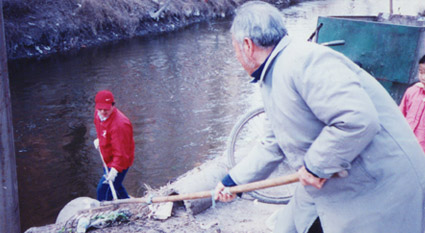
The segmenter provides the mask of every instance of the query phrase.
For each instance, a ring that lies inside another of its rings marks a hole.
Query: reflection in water
[[[114,93],[118,107],[129,117],[133,124],[136,146],[136,159],[124,183],[130,195],[142,196],[145,183],[153,187],[159,187],[208,159],[221,155],[224,150],[228,134],[239,115],[260,104],[261,100],[254,85],[248,83],[249,79],[233,55],[229,32],[229,20],[212,23],[200,24],[166,35],[130,40],[102,48],[85,50],[73,55],[54,57],[40,61],[12,62],[9,67],[16,149],[22,229],[53,222],[60,209],[69,201],[79,196],[95,197],[96,184],[102,172],[102,166],[99,156],[91,144],[96,136],[93,124],[94,96],[97,91],[106,88]],[[298,39],[306,40],[315,28],[318,15],[374,15],[388,9],[387,1],[376,2],[371,0],[324,0],[304,3],[284,10],[290,35]],[[399,1],[394,0],[395,7]]]

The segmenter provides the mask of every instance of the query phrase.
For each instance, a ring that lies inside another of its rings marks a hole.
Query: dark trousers
[[[102,201],[108,200],[106,201],[113,200],[113,198],[112,193],[108,182],[105,182],[105,176],[102,176],[98,184],[97,189],[97,200]],[[118,199],[124,199],[129,198],[129,196],[126,190],[122,184],[128,170],[129,169],[127,169],[120,172],[118,173],[113,183]],[[104,173],[106,176],[106,173],[104,169]],[[110,170],[110,168],[107,169]]]

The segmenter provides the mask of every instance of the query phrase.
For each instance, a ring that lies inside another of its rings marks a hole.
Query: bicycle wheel
[[[264,109],[261,107],[252,110],[242,116],[234,126],[231,131],[227,148],[227,154],[229,166],[233,167],[247,155],[256,142],[263,136],[264,132],[263,124],[265,120],[266,116]],[[291,184],[248,192],[252,197],[257,199],[261,202],[275,204],[287,204],[292,196],[296,184]],[[286,163],[281,163],[278,167],[268,178],[280,176],[296,172]]]

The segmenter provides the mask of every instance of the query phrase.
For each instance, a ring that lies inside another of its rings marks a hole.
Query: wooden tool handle
[[[297,172],[289,175],[273,178],[255,182],[245,184],[231,187],[230,186],[229,191],[234,194],[272,187],[288,184],[294,183],[299,181]],[[211,190],[209,191],[204,191],[192,193],[183,194],[167,196],[156,197],[148,198],[142,198],[124,199],[113,201],[112,200],[113,204],[126,203],[149,203],[172,202],[177,201],[198,199],[205,198],[211,198],[212,194],[213,194]],[[110,202],[106,202],[101,204],[104,205],[112,203]]]

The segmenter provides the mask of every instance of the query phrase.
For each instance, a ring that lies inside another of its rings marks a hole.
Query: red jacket
[[[424,84],[419,82],[414,85],[408,88],[405,93],[399,107],[413,131],[420,144],[425,152],[425,93]]]
[[[97,136],[99,140],[99,146],[106,164],[109,168],[114,167],[119,173],[133,165],[135,146],[133,135],[133,129],[130,121],[122,112],[115,108],[107,120],[101,122],[96,111],[95,110],[94,123],[96,128]]]

